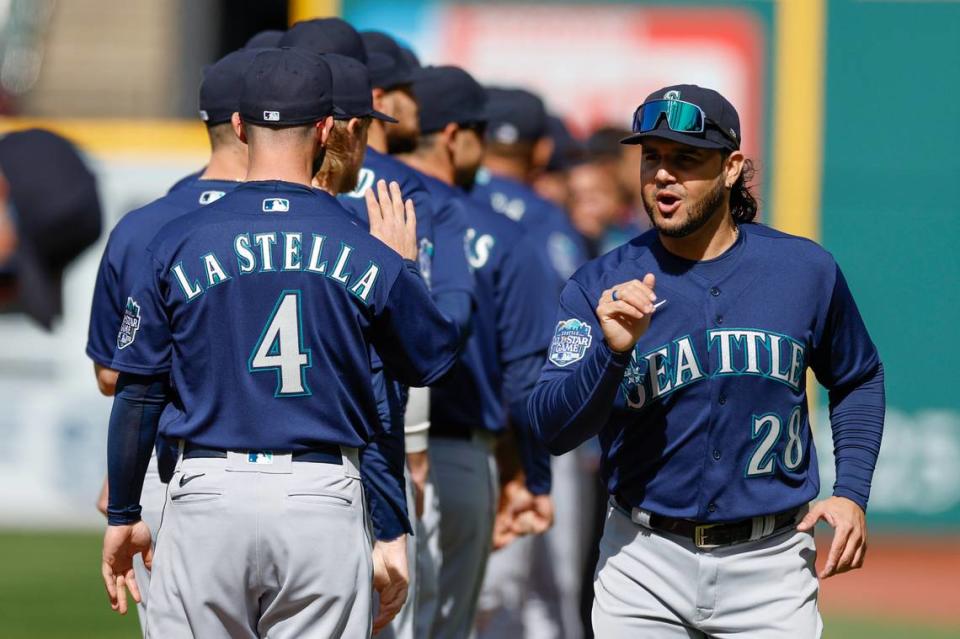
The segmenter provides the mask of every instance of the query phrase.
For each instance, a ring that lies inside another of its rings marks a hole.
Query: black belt
[[[464,425],[440,422],[442,423],[431,423],[429,433],[430,437],[437,437],[461,440],[471,440],[473,436],[473,428]]]
[[[684,537],[691,540],[697,547],[704,548],[731,545],[750,541],[754,535],[754,520],[763,518],[750,518],[738,521],[718,523],[702,523],[686,519],[681,519],[650,513],[649,524],[650,528]],[[793,525],[800,510],[800,507],[772,515],[773,522],[759,539],[771,536]],[[616,503],[628,513],[632,513],[633,509],[622,497],[616,496]]]
[[[331,444],[324,444],[305,451],[292,451],[292,460],[302,462],[324,463],[342,465],[342,454],[339,446]],[[183,451],[183,459],[206,458],[226,458],[228,450],[197,446],[186,442]],[[291,451],[242,450],[237,452],[253,454],[267,452],[283,454]]]

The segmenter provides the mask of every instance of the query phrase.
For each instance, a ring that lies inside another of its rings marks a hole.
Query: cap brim
[[[620,140],[620,144],[626,144],[631,145],[642,144],[643,139],[654,138],[663,139],[680,143],[695,147],[716,150],[727,148],[730,145],[713,141],[706,138],[675,131],[662,127],[651,131],[640,133],[636,133]]]
[[[388,123],[398,123],[398,120],[384,113],[374,110],[369,114],[372,118]]]

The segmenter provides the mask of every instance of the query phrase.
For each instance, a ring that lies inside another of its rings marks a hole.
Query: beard
[[[418,131],[407,131],[399,128],[400,125],[392,124],[386,125],[387,150],[390,155],[411,153],[416,150],[418,139]]]
[[[476,177],[479,168],[478,166],[473,168],[457,167],[454,168],[454,184],[464,190],[469,192],[473,187],[475,183]]]
[[[644,207],[652,225],[656,228],[658,232],[668,237],[677,238],[687,237],[705,226],[723,207],[726,190],[722,179],[718,178],[710,189],[697,201],[689,205],[686,219],[677,227],[673,228],[658,224],[656,215],[658,212],[656,199],[652,203],[643,197]]]

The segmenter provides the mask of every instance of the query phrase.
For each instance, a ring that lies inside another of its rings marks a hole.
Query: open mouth
[[[681,203],[682,199],[677,195],[668,191],[660,191],[656,196],[657,205],[661,214],[666,215],[671,215],[678,209]]]

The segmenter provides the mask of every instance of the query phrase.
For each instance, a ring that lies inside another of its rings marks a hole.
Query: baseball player
[[[227,55],[205,70],[199,93],[200,116],[206,125],[211,147],[211,154],[207,166],[198,176],[182,180],[166,195],[125,215],[111,232],[100,263],[93,297],[86,353],[93,361],[100,391],[107,396],[114,396],[118,372],[111,367],[116,350],[125,346],[117,341],[117,329],[126,308],[134,277],[149,242],[164,225],[182,215],[213,202],[234,189],[245,176],[247,168],[247,148],[234,134],[230,121],[237,108],[243,74],[257,52],[242,50]],[[160,439],[157,448],[167,467],[161,480],[157,455],[151,456],[141,497],[142,509],[141,516],[155,538],[159,526],[165,491],[176,455],[170,444]],[[149,573],[138,556],[134,564],[142,596],[138,609],[141,625],[145,624]],[[178,419],[182,413],[176,401],[164,409],[163,423]],[[107,484],[105,480],[100,509],[106,514]]]
[[[463,248],[466,223],[456,210],[435,210],[418,173],[388,155],[389,148],[408,148],[418,135],[417,104],[409,89],[415,68],[400,57],[399,47],[383,34],[359,34],[347,23],[334,17],[296,23],[281,43],[323,54],[338,53],[369,65],[375,108],[396,116],[397,123],[371,122],[368,138],[369,144],[355,189],[340,196],[340,202],[366,225],[365,195],[379,179],[398,182],[404,197],[414,200],[418,217],[418,236],[421,271],[431,288],[434,299],[448,317],[461,328],[462,336],[468,333],[472,305],[473,279]],[[414,390],[411,405],[423,408],[405,424],[406,388],[383,370],[377,355],[373,352],[372,359],[381,422],[386,430],[406,430],[407,469],[411,476],[407,486],[417,491],[407,501],[410,505],[420,504],[420,513],[407,513],[402,495],[389,494],[389,485],[363,478],[369,496],[382,495],[381,506],[371,504],[375,538],[392,551],[386,557],[393,557],[394,541],[409,527],[412,519],[418,527],[435,520],[422,504],[431,504],[426,453],[428,421],[426,400],[422,394],[425,389]],[[415,622],[425,628],[433,617],[436,562],[427,551],[438,544],[435,525],[427,527],[409,542],[407,550],[411,598],[386,634],[403,638],[423,635],[414,629]],[[422,548],[421,560],[416,558],[418,546]]]
[[[537,535],[523,538],[491,556],[480,602],[481,637],[522,634],[533,625],[552,627],[555,634],[574,637],[577,624],[576,603],[582,572],[579,558],[582,539],[576,521],[591,507],[583,502],[584,485],[591,480],[580,468],[580,451],[553,460],[554,495],[556,502],[556,518],[565,525],[552,527],[545,537]],[[534,179],[545,167],[556,144],[550,139],[549,120],[543,101],[537,96],[523,89],[487,88],[489,121],[486,133],[486,150],[483,169],[470,193],[506,216],[519,222],[535,241],[540,252],[556,273],[549,308],[551,313],[555,311],[563,284],[587,258],[585,244],[560,207],[536,194],[531,185]],[[551,609],[532,621],[530,604],[538,594],[540,603]],[[541,546],[549,544],[554,561],[538,562],[543,569],[535,576],[533,562],[548,553]],[[559,596],[535,592],[539,583],[556,590]],[[517,483],[510,479],[504,492],[514,491]]]
[[[535,238],[557,273],[557,291],[586,259],[586,249],[582,239],[573,228],[563,210],[537,195],[530,186],[534,177],[547,164],[552,146],[548,136],[548,116],[541,98],[525,90],[487,87],[489,122],[486,134],[487,145],[484,160],[484,169],[478,172],[471,194],[519,223]]]
[[[741,151],[740,117],[720,93],[689,84],[657,90],[636,111],[628,144],[642,144],[642,196],[654,229],[581,268],[565,286],[547,364],[528,404],[535,427],[553,453],[563,452],[598,434],[603,450],[603,474],[611,496],[595,579],[594,629],[598,637],[820,637],[813,527],[822,518],[836,529],[821,578],[862,566],[866,547],[865,509],[882,433],[884,409],[883,367],[834,257],[814,243],[755,223],[756,201],[746,186],[752,168]],[[810,367],[829,392],[831,425],[836,446],[837,480],[832,497],[808,506],[819,490],[818,467],[808,420],[805,372]]]
[[[430,457],[439,497],[441,562],[439,581],[440,604],[430,637],[467,637],[471,631],[487,558],[490,553],[498,489],[497,471],[492,451],[496,437],[506,429],[508,413],[517,431],[529,491],[547,504],[531,514],[548,518],[552,509],[549,501],[550,479],[548,455],[531,437],[525,411],[526,398],[541,368],[549,335],[550,274],[522,227],[469,197],[455,186],[472,178],[482,161],[485,94],[483,88],[464,70],[450,66],[423,68],[413,85],[420,105],[420,137],[414,152],[399,157],[420,171],[437,208],[458,207],[471,224],[466,236],[468,255],[476,277],[476,311],[466,348],[450,376],[432,389],[430,404]]]
[[[139,519],[140,484],[172,378],[184,410],[184,418],[165,427],[164,435],[180,440],[181,453],[168,495],[151,585],[148,631],[153,636],[254,637],[363,637],[371,633],[371,546],[358,470],[358,449],[371,439],[378,420],[368,355],[371,344],[402,381],[412,385],[430,384],[450,368],[460,336],[434,305],[416,266],[415,218],[412,202],[403,203],[397,185],[378,184],[379,199],[367,195],[372,237],[356,226],[330,194],[310,187],[313,166],[322,155],[333,125],[331,70],[321,60],[295,49],[268,49],[256,55],[246,74],[234,128],[249,146],[248,182],[198,213],[171,221],[150,243],[143,268],[129,296],[112,368],[121,371],[109,435],[110,505],[102,571],[113,605],[123,611],[127,586],[139,598],[131,566],[132,555],[142,551],[150,564],[150,532]]]

